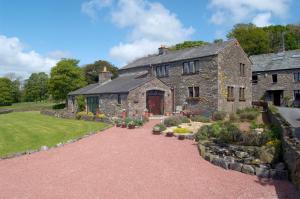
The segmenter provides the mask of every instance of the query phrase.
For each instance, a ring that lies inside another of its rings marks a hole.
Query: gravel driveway
[[[233,171],[223,169],[215,166],[204,160],[199,156],[197,148],[194,142],[188,140],[180,141],[174,138],[152,135],[151,130],[154,120],[142,128],[133,130],[113,128],[71,144],[58,148],[12,159],[0,161],[0,199],[34,199],[38,198],[49,199],[69,198],[74,199],[78,198],[89,199],[106,198],[155,199],[170,198],[175,199],[214,198],[300,198],[300,194],[289,181],[269,181],[261,180],[256,177]]]

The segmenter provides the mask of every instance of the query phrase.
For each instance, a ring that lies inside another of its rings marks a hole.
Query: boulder
[[[255,170],[256,176],[263,178],[269,178],[270,176],[270,170],[266,168],[264,168],[256,167]]]
[[[235,162],[229,164],[229,169],[241,172],[243,165],[243,164]]]
[[[259,153],[259,159],[264,163],[271,163],[275,160],[276,156],[276,151],[274,147],[267,147],[263,146],[262,148],[261,146],[261,149]]]
[[[245,158],[249,157],[249,154],[247,152],[241,151],[236,151],[235,154],[237,157],[242,159]]]
[[[248,165],[244,164],[241,171],[244,173],[252,175],[256,174],[255,173],[255,169],[250,165]]]
[[[217,166],[221,167],[225,169],[228,169],[228,165],[229,163],[225,160],[222,158],[215,157],[217,158],[213,158],[212,163],[213,164]]]

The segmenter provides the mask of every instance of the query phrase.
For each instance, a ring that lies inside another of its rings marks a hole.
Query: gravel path
[[[180,141],[174,138],[152,135],[151,130],[154,120],[142,128],[133,130],[114,128],[109,129],[101,133],[62,147],[17,158],[0,161],[0,199],[34,199],[38,198],[51,199],[68,198],[72,199],[81,198],[85,199],[110,198],[151,199],[170,198],[174,199],[215,198],[300,198],[300,194],[289,181],[263,181],[254,176],[247,175],[234,171],[224,170],[211,164],[200,157],[195,143],[188,140]]]

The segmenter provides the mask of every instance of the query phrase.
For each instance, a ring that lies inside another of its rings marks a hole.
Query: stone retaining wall
[[[7,114],[13,112],[13,110],[3,109],[4,110],[0,110],[0,114]]]
[[[268,115],[271,122],[273,124],[281,128],[283,133],[282,134],[283,157],[289,171],[289,176],[292,182],[300,189],[300,142],[294,135],[294,130],[279,114],[273,113],[270,111],[268,111]]]

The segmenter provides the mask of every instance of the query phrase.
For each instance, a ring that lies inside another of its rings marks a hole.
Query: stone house
[[[155,115],[160,115],[177,112],[185,109],[192,110],[199,110],[201,113],[209,115],[215,111],[233,112],[240,108],[251,106],[252,98],[251,75],[251,62],[236,40],[231,40],[223,42],[204,46],[185,49],[176,51],[172,51],[164,47],[159,48],[158,54],[148,56],[135,60],[119,70],[119,77],[110,81],[110,73],[105,71],[99,75],[99,83],[90,85],[86,87],[70,93],[68,96],[68,104],[69,110],[76,111],[76,104],[75,95],[86,95],[87,111],[95,112],[98,110],[110,116],[117,115],[124,110],[131,116],[142,115],[146,111]]]
[[[258,100],[263,99],[272,103],[277,106],[285,105],[293,103],[298,106],[300,99],[300,50],[294,50],[278,53],[274,53],[251,56],[250,59],[253,63],[253,73],[252,77],[253,93],[253,100]]]

